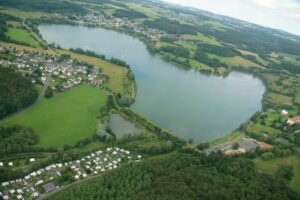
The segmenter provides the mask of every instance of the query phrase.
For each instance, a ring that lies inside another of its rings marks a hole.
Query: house
[[[9,162],[8,165],[9,166],[13,166],[13,162]]]
[[[17,195],[17,199],[19,200],[23,199],[23,196],[21,195]]]
[[[0,162],[0,167],[3,167],[3,162]]]
[[[284,110],[282,110],[280,114],[283,116],[288,116],[289,112],[288,114],[288,111]]]
[[[266,143],[261,141],[258,142],[260,148],[263,150],[270,150],[272,147],[272,145]]]
[[[300,116],[295,116],[297,117],[289,118],[287,122],[289,125],[292,125],[296,123],[300,123]]]
[[[36,182],[35,186],[37,186],[43,184],[45,182],[42,180],[40,180]]]
[[[29,162],[35,162],[35,158],[31,158],[30,157]]]
[[[20,194],[24,193],[23,192],[23,190],[21,189],[17,189],[17,193]]]
[[[45,192],[48,193],[56,189],[56,186],[51,182],[49,183],[48,183],[42,186]]]
[[[243,153],[241,150],[228,150],[223,153],[226,155],[239,155]]]
[[[4,187],[9,185],[9,182],[3,182],[2,185]]]
[[[34,198],[40,197],[39,196],[38,192],[34,192],[31,196]]]

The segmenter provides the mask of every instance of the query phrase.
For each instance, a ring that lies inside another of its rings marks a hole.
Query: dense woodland
[[[35,12],[40,11],[38,12],[67,13],[86,13],[85,9],[81,6],[66,1],[48,0],[47,1],[43,0],[1,0],[0,5],[14,8],[26,11],[31,11]]]
[[[1,68],[0,69],[0,119],[5,117],[26,107],[34,103],[38,95],[38,93],[33,84],[32,84],[30,79],[25,77],[21,74],[11,69]]]
[[[168,19],[166,18],[161,18],[154,21],[146,20],[144,23],[145,26],[149,26],[148,27],[157,29],[162,30],[170,34],[190,34],[195,35],[199,31],[198,27],[192,25],[184,24],[181,23],[177,21]]]
[[[131,9],[131,10],[118,9],[114,12],[113,16],[115,17],[122,18],[133,19],[140,18],[144,18],[148,17],[146,15],[142,13]]]
[[[272,177],[261,173],[256,170],[253,162],[244,158],[223,156],[221,153],[213,153],[208,156],[191,152],[189,153],[180,153],[152,158],[143,162],[124,167],[106,174],[83,184],[73,186],[65,190],[50,197],[50,199],[105,199],[158,199],[162,200],[167,199],[247,199],[251,200],[260,199],[280,200],[287,199],[299,199],[300,197],[285,185],[284,179],[290,177],[285,173],[289,169],[282,169],[277,176]]]
[[[5,34],[5,33],[8,29],[7,21],[10,20],[19,21],[20,19],[16,17],[9,15],[1,13],[0,14],[0,40],[1,40],[5,41],[9,39],[8,38]]]
[[[38,136],[32,129],[25,127],[14,125],[16,126],[8,127],[0,127],[0,156],[12,154],[21,153],[27,152],[32,150],[31,146],[37,144],[38,140]]]

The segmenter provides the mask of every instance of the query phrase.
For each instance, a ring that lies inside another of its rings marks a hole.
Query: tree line
[[[13,70],[14,69],[2,68],[0,66],[0,81],[1,79],[0,86],[0,119],[1,119],[28,106],[34,103],[38,96],[38,92],[29,78],[25,77],[20,73]]]
[[[247,199],[251,200],[260,199],[280,200],[285,199],[300,199],[299,195],[288,187],[285,183],[282,177],[291,177],[289,169],[281,169],[277,176],[271,176],[260,172],[255,168],[255,164],[250,160],[242,157],[234,157],[226,156],[221,153],[213,153],[209,155],[201,154],[195,152],[191,150],[186,150],[181,152],[164,156],[154,157],[136,164],[127,165],[84,183],[85,184],[77,184],[51,196],[48,198],[54,200],[75,199],[113,199],[117,200],[130,199],[140,199],[147,200],[158,199],[162,200],[173,199],[229,199]]]

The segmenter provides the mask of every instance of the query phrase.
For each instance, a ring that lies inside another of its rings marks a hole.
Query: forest
[[[1,0],[0,3],[1,6],[5,6],[9,7],[26,11],[31,11],[35,12],[39,11],[39,12],[60,13],[82,13],[82,14],[86,12],[84,8],[81,6],[66,1],[46,0],[48,1],[42,0]]]
[[[140,18],[144,18],[148,17],[146,15],[142,13],[131,9],[132,10],[128,10],[118,9],[114,12],[113,16],[115,17],[122,18],[133,19]]]
[[[142,162],[123,167],[96,178],[83,184],[75,185],[60,192],[55,194],[49,198],[54,200],[75,199],[131,199],[158,199],[162,200],[173,199],[226,199],[230,200],[235,199],[268,199],[273,200],[296,199],[300,198],[297,194],[285,185],[284,178],[289,178],[291,174],[285,175],[288,169],[283,169],[274,176],[267,175],[257,171],[253,162],[245,158],[239,157],[229,157],[219,153],[213,153],[209,155],[200,154],[190,150],[183,150],[179,153],[160,156],[151,158]]]
[[[189,50],[178,46],[164,46],[159,49],[159,50],[169,53],[170,53],[178,57],[188,58],[189,56]]]
[[[30,151],[32,149],[30,146],[37,144],[38,140],[38,135],[30,128],[25,127],[16,125],[9,127],[0,127],[0,155],[6,155],[18,153],[22,153]]]
[[[0,119],[1,119],[28,106],[32,104],[36,101],[38,95],[38,91],[37,91],[29,78],[25,77],[20,73],[13,70],[12,69],[0,68],[0,81],[1,79],[0,86]]]
[[[150,28],[153,28],[161,30],[166,32],[170,34],[190,34],[194,35],[197,34],[198,30],[198,27],[192,25],[184,24],[181,23],[177,21],[168,19],[166,18],[161,18],[154,21],[152,21],[148,20],[144,21],[144,25]]]

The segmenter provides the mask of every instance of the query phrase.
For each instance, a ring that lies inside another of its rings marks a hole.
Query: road
[[[58,192],[68,188],[72,186],[86,181],[102,176],[104,174],[100,174],[98,175],[90,176],[84,179],[81,179],[65,186],[63,186],[49,193],[47,193],[41,194],[39,198],[37,199],[40,200],[45,199],[52,195],[53,195]]]
[[[42,89],[39,94],[38,99],[37,97],[36,103],[42,99],[44,97],[45,93],[51,82],[52,77],[52,73],[48,73],[46,76],[46,80],[44,85]]]

